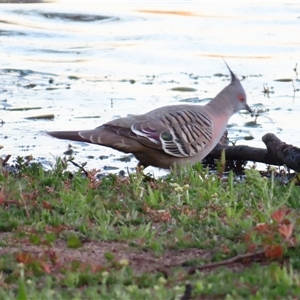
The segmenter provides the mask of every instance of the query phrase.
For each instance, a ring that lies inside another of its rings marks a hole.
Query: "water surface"
[[[44,135],[41,131],[56,130],[89,129],[115,118],[133,114],[139,114],[164,105],[196,102],[203,105],[229,83],[228,71],[221,58],[223,57],[240,79],[247,93],[250,106],[267,112],[257,117],[257,126],[247,126],[256,118],[243,114],[236,114],[230,121],[229,136],[239,144],[262,147],[261,136],[268,132],[272,132],[285,142],[300,146],[297,122],[299,115],[299,77],[296,72],[300,72],[299,39],[300,19],[300,3],[275,3],[269,2],[248,4],[234,3],[223,5],[186,1],[182,3],[126,3],[98,4],[58,3],[36,4],[2,4],[0,19],[1,94],[0,103],[2,110],[0,118],[5,122],[0,131],[3,156],[10,153],[13,157],[31,154],[46,165],[54,164],[56,156],[62,156],[68,147],[69,141],[56,140]],[[104,147],[72,142],[76,162],[87,162],[87,167],[104,169],[108,165],[117,170],[136,166],[135,158],[128,162],[118,161],[124,154]],[[25,118],[53,113],[54,120],[43,119],[35,120]],[[253,135],[253,140],[243,140],[248,135]],[[264,88],[271,93],[264,93]],[[294,70],[297,63],[299,67]]]

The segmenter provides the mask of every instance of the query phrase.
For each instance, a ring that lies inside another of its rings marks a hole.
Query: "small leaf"
[[[221,247],[224,254],[227,254],[231,252],[227,245],[226,244],[222,244]]]
[[[47,273],[50,274],[51,272],[49,264],[48,264],[44,261],[40,261],[40,263],[42,270],[43,270]]]
[[[34,235],[31,235],[29,239],[30,241],[33,245],[40,245],[41,243],[40,237],[38,235],[32,234]]]
[[[18,292],[16,300],[27,300],[27,295],[25,285],[24,278],[22,277],[19,278],[19,283]]]
[[[286,215],[286,210],[280,209],[272,213],[271,218],[275,221],[279,223],[283,221],[283,220]]]
[[[32,261],[32,257],[30,253],[26,253],[22,252],[24,253],[18,253],[16,256],[16,260],[20,263],[27,264],[31,262]]]
[[[253,229],[256,231],[263,233],[267,232],[269,228],[267,227],[269,227],[268,224],[264,223],[260,224],[259,224]]]
[[[82,247],[82,244],[79,238],[77,237],[79,236],[77,236],[73,234],[74,235],[69,236],[68,240],[67,241],[67,247],[70,248],[78,248]]]
[[[278,230],[281,235],[286,239],[288,240],[291,237],[293,230],[294,225],[291,223],[289,224],[280,224],[279,228]]]
[[[42,204],[44,209],[51,210],[52,208],[51,204],[48,202],[47,201],[43,201]]]
[[[106,252],[105,251],[104,256],[108,261],[114,261],[115,259],[114,255],[110,252]]]
[[[221,165],[223,166],[227,165],[226,164],[225,149],[223,149],[221,153]]]
[[[265,252],[266,257],[274,259],[274,258],[278,258],[282,257],[283,253],[283,249],[281,245],[270,245],[266,247]]]

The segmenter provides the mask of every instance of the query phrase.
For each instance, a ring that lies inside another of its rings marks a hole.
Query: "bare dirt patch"
[[[0,248],[0,255],[8,254],[29,253],[37,257],[42,256],[44,252],[49,250],[55,254],[57,258],[56,264],[63,265],[72,261],[80,261],[81,263],[93,265],[105,265],[107,262],[106,253],[112,253],[116,261],[127,259],[135,273],[153,272],[180,266],[187,261],[199,258],[207,258],[211,257],[211,252],[193,248],[182,250],[166,250],[163,255],[159,256],[150,251],[145,251],[129,246],[124,243],[116,242],[90,241],[83,244],[83,246],[77,249],[72,249],[68,248],[65,241],[61,240],[57,240],[54,245],[50,247],[46,246],[38,246],[25,243],[19,243]],[[1,234],[2,239],[5,234]]]

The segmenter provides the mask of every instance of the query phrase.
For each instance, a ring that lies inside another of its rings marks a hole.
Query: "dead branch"
[[[191,275],[195,273],[196,271],[200,271],[206,269],[215,268],[217,267],[229,265],[235,263],[240,262],[246,259],[261,257],[261,256],[265,256],[265,250],[262,250],[251,253],[241,254],[226,260],[205,264],[201,266],[191,267],[188,270],[188,274]]]
[[[292,145],[287,144],[283,142],[272,133],[266,133],[262,138],[262,140],[265,144],[267,149],[265,149],[247,146],[230,146],[222,144],[218,144],[210,153],[207,157],[218,159],[220,159],[222,150],[225,148],[226,160],[240,160],[257,162],[279,166],[283,166],[284,165],[288,168],[292,169],[296,172],[300,172],[300,149]]]

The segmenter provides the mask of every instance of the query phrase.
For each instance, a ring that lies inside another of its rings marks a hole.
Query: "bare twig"
[[[2,162],[2,165],[5,166],[9,159],[10,159],[11,155],[9,153],[9,156],[8,154]]]
[[[70,162],[75,166],[81,170],[83,173],[84,171],[85,176],[88,177],[88,172],[83,168],[85,167],[81,166],[72,160],[67,160]]]
[[[196,267],[192,267],[188,269],[188,274],[191,275],[195,273],[196,271],[200,271],[206,269],[229,265],[235,263],[242,261],[242,260],[257,257],[266,255],[265,254],[265,250],[260,250],[252,253],[240,254],[236,256],[226,260],[205,264],[201,266]]]
[[[298,77],[297,66],[297,62],[294,69],[293,69],[296,74],[296,77]]]

